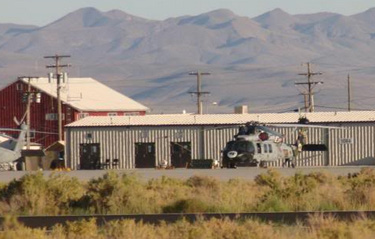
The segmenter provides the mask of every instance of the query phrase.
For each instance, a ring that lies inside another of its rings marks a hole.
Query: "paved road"
[[[185,179],[195,175],[199,175],[210,176],[218,179],[224,181],[235,178],[250,180],[254,179],[259,174],[267,172],[267,169],[257,168],[238,168],[236,169],[174,169],[168,170],[146,169],[116,170],[113,171],[120,173],[135,174],[140,176],[144,180],[148,180],[154,178],[158,178],[164,175],[165,176],[176,178]],[[343,166],[339,167],[321,167],[299,168],[291,169],[293,168],[274,168],[285,176],[291,176],[298,172],[305,174],[313,172],[322,172],[320,171],[328,172],[332,174],[345,176],[351,173],[358,172],[365,167],[359,166],[346,167]],[[78,171],[64,172],[60,172],[44,171],[43,174],[47,176],[53,173],[65,174],[79,179],[85,181],[102,176],[108,171],[106,170],[76,170]],[[36,172],[10,171],[0,172],[0,182],[8,182],[14,179],[18,179],[24,175]],[[375,169],[374,165],[369,167]]]

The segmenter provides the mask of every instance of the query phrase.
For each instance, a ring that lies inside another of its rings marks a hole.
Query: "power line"
[[[316,107],[321,108],[334,109],[347,110],[347,108],[343,107],[326,106],[322,106],[316,105]],[[352,107],[352,110],[361,111],[372,111],[373,109],[357,108],[353,109]]]

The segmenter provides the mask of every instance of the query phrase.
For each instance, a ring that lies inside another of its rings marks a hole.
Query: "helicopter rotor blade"
[[[19,132],[26,131],[25,129],[21,129],[7,128],[0,128],[0,131],[6,131],[15,132]],[[50,134],[57,135],[58,133],[51,132],[39,131],[29,130],[34,133],[46,134]]]
[[[275,131],[268,128],[269,127],[261,126],[260,125],[255,127],[258,128],[267,133],[271,135],[277,136],[280,137],[285,137],[280,133]]]
[[[15,117],[14,115],[13,120],[16,124],[16,125],[20,126],[18,125],[21,125],[20,120],[19,122],[16,116]]]
[[[285,128],[291,127],[304,128],[315,128],[332,129],[343,129],[342,127],[332,126],[317,125],[303,124],[267,124],[268,127]]]

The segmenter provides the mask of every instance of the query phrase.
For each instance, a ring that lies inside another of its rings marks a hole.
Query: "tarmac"
[[[88,181],[102,176],[109,171],[113,171],[120,174],[134,174],[138,176],[143,180],[147,181],[151,179],[156,179],[164,176],[173,178],[186,179],[196,175],[213,177],[223,181],[227,181],[231,179],[236,179],[253,180],[258,174],[266,173],[268,169],[252,167],[243,167],[235,169],[229,169],[225,168],[221,169],[184,169],[186,168],[178,169],[140,169],[118,170],[86,170],[64,171],[40,171],[36,172],[26,171],[6,171],[0,172],[0,182],[6,183],[16,179],[18,179],[27,174],[31,174],[40,172],[47,177],[53,174],[65,174],[72,177],[75,177],[82,181]],[[349,174],[358,173],[363,168],[371,168],[375,169],[375,166],[341,166],[337,167],[314,167],[292,168],[271,168],[279,172],[284,176],[291,176],[297,173],[308,174],[314,172],[327,172],[334,175],[348,176]]]

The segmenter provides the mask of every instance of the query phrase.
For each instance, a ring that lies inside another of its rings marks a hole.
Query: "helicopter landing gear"
[[[262,168],[267,168],[267,166],[265,162],[261,161],[260,163],[259,161],[259,167]]]
[[[292,162],[290,158],[286,158],[284,162],[282,163],[282,167],[288,166],[286,167],[290,168],[289,167],[295,168],[295,164]]]
[[[236,169],[237,167],[236,163],[231,161],[225,163],[220,167],[223,168],[225,167],[229,169],[231,168]]]
[[[227,168],[231,168],[236,169],[237,168],[236,163],[232,162],[228,162],[227,167]]]

